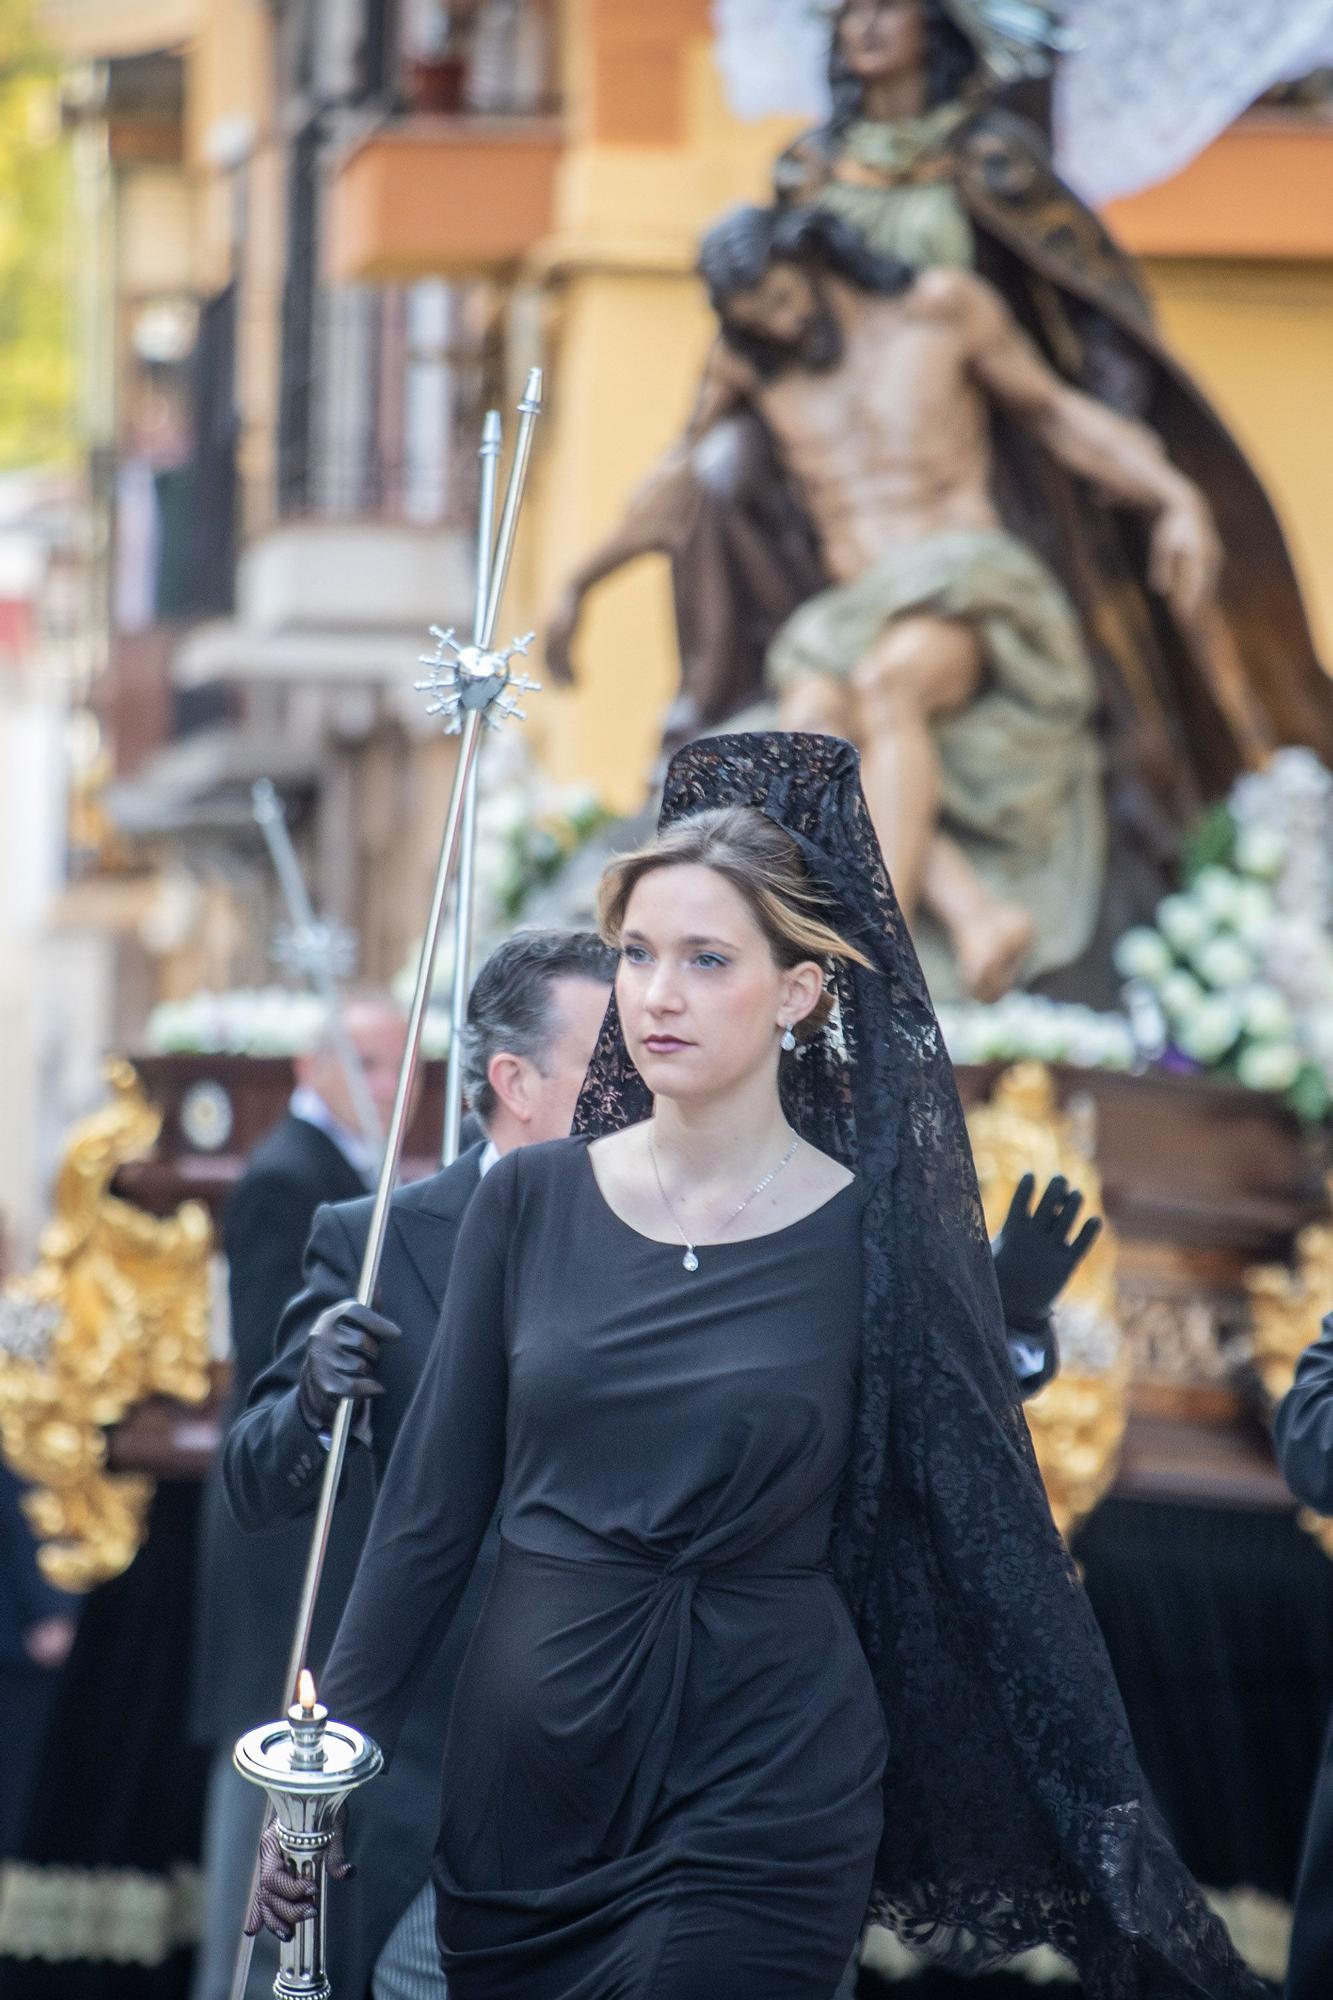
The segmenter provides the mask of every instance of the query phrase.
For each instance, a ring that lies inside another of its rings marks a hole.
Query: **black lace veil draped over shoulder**
[[[1075,1965],[1093,2000],[1255,2000],[1262,1994],[1181,1863],[1149,1802],[1102,1640],[1074,1566],[1054,1527],[1014,1387],[966,1126],[939,1027],[864,804],[855,750],[832,737],[773,733],[703,738],[676,754],[667,776],[661,826],[717,806],[758,806],[796,839],[842,933],[863,950],[874,968],[836,968],[837,1014],[823,1034],[784,1062],[784,1099],[794,1127],[865,1180],[865,1295],[859,1418],[834,1555],[886,1713],[890,1745],[883,1834],[870,1913],[926,1954],[974,1974],[1037,1943],[1051,1943]],[[575,1129],[598,1135],[649,1116],[652,1102],[627,1053],[613,1003],[580,1100]]]

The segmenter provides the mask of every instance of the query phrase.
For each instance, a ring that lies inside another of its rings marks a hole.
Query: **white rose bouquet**
[[[1277,753],[1264,771],[1241,779],[1228,801],[1205,817],[1187,854],[1185,887],[1158,904],[1155,925],[1130,929],[1115,946],[1115,965],[1126,982],[1126,1002],[1143,1053],[1169,1065],[1229,1074],[1248,1087],[1281,1093],[1305,1119],[1322,1120],[1333,1103],[1333,777],[1308,750],[1290,749]]]
[[[1035,995],[1014,991],[996,1003],[941,1004],[937,1011],[949,1056],[957,1065],[1030,1060],[1067,1063],[1077,1067],[1130,1070],[1137,1060],[1136,1040],[1129,1019],[1119,1014],[1098,1012],[1086,1006],[1057,1002]]]
[[[312,1046],[324,1020],[324,1004],[310,993],[277,986],[263,988],[200,992],[183,999],[159,1003],[150,1013],[145,1032],[146,1046],[153,1052],[288,1056],[302,1053]]]

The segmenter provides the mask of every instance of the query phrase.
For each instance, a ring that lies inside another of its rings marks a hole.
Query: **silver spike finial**
[[[543,372],[541,368],[534,366],[529,371],[525,387],[524,395],[517,407],[520,415],[540,415],[543,405]]]

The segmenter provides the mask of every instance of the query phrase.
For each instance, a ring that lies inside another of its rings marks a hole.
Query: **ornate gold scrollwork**
[[[41,1237],[36,1266],[0,1292],[0,1448],[16,1473],[34,1487],[24,1504],[41,1545],[39,1559],[47,1578],[62,1588],[82,1592],[124,1571],[138,1550],[154,1485],[149,1478],[107,1471],[106,1429],[155,1394],[194,1404],[207,1399],[211,1224],[202,1205],[187,1201],[162,1221],[108,1193],[116,1169],[149,1153],[160,1131],[161,1115],[145,1098],[132,1065],[118,1059],[107,1066],[111,1100],[71,1130],[58,1176],[52,1220]]]
[[[1246,1272],[1245,1287],[1249,1299],[1253,1363],[1270,1403],[1276,1405],[1291,1387],[1301,1352],[1319,1336],[1323,1317],[1333,1305],[1333,1221],[1322,1221],[1309,1225],[1296,1236],[1294,1265],[1255,1265]],[[1304,1508],[1297,1517],[1301,1526],[1333,1557],[1333,1520]],[[1333,1178],[1329,1181],[1329,1201],[1333,1209]]]
[[[1115,1281],[1117,1246],[1113,1232],[1106,1226],[1055,1310],[1062,1365],[1059,1375],[1025,1407],[1056,1524],[1066,1537],[1090,1514],[1113,1483],[1126,1424],[1129,1362],[1117,1321]],[[1084,1191],[1087,1213],[1102,1213],[1101,1181],[1096,1166],[1090,1107],[1061,1110],[1050,1071],[1040,1063],[1025,1062],[1006,1070],[999,1079],[989,1102],[971,1112],[968,1121],[988,1228],[993,1233],[1001,1227],[1014,1190],[1025,1171],[1036,1175],[1038,1195],[1051,1175],[1059,1173]]]
[[[1296,1238],[1294,1264],[1253,1266],[1246,1272],[1245,1285],[1250,1307],[1253,1363],[1269,1398],[1276,1405],[1291,1387],[1299,1355],[1319,1335],[1322,1318],[1333,1303],[1333,1221],[1320,1221],[1307,1226]],[[1333,1208],[1333,1179],[1329,1184],[1330,1204]]]

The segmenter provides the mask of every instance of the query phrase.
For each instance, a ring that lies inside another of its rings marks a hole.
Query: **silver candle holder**
[[[313,1884],[314,1905],[310,1916],[295,1925],[291,1939],[280,1943],[279,1972],[272,1989],[279,2000],[331,2000],[332,1988],[326,1969],[326,1866],[337,1813],[353,1791],[373,1778],[383,1766],[383,1754],[372,1740],[347,1724],[329,1720],[326,1708],[316,1700],[313,1682],[304,1672],[296,1701],[284,1720],[263,1725],[242,1736],[234,1750],[234,1763],[241,1776],[266,1791],[280,1848],[291,1870]]]

